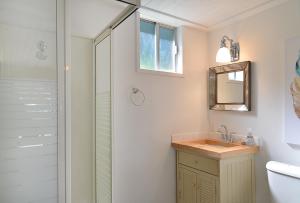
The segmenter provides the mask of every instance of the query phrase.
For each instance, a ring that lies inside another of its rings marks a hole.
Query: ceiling
[[[128,5],[114,0],[71,0],[71,29],[72,35],[77,36],[88,38],[94,38],[104,30],[126,7]]]
[[[287,1],[288,0],[141,0],[142,5],[141,14],[155,19],[153,20],[161,21],[175,25],[175,26],[186,25],[197,27],[206,30],[213,28],[225,22],[229,22],[242,16],[248,16],[264,10]],[[115,0],[70,0],[71,4],[71,29],[72,35],[90,38],[94,38],[106,28],[127,6],[126,4]],[[55,1],[51,0],[0,0],[0,23],[9,24],[30,28],[51,31],[56,31],[56,8]]]
[[[274,6],[275,6],[287,1],[288,0],[141,0],[142,7],[140,10],[142,17],[150,18],[150,19],[175,26],[185,25],[195,27],[204,30],[210,30],[222,25],[241,18],[250,16]],[[72,35],[90,38],[94,38],[104,30],[127,6],[127,4],[114,0],[71,0],[71,27]]]
[[[180,19],[178,20],[185,21],[188,23],[204,29],[208,29],[213,28],[227,21],[244,16],[248,16],[264,10],[271,7],[282,3],[288,0],[141,0],[142,7],[149,8],[147,9],[143,9],[145,13],[150,12],[154,10],[159,11],[161,15],[166,14],[165,16],[175,16]]]

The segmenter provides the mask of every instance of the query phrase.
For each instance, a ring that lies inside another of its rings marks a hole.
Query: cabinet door
[[[217,195],[217,191],[216,187],[217,181],[217,177],[204,173],[200,172],[197,175],[197,203],[216,203]]]
[[[197,197],[196,184],[197,186],[197,174],[193,172],[182,167],[180,167],[178,168],[177,191],[177,203],[197,203],[196,199]]]

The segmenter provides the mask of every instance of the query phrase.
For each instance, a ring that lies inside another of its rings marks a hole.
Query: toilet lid
[[[292,165],[279,162],[273,161],[269,161],[266,165],[267,170],[282,174],[283,175],[289,176],[300,179],[300,167]]]

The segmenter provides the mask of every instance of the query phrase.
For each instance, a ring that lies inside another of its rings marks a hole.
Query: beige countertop
[[[172,147],[173,147],[177,150],[189,151],[193,153],[197,153],[209,157],[217,159],[222,159],[245,154],[257,153],[259,151],[259,147],[257,146],[251,146],[243,145],[240,143],[226,143],[219,140],[209,139],[192,139],[194,140],[172,141]]]

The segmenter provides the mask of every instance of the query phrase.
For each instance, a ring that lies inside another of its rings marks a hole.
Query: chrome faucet
[[[228,128],[224,125],[222,125],[218,128],[220,129],[216,132],[220,134],[221,134],[223,140],[227,143],[231,143],[233,141],[232,136],[232,134],[228,132]]]

